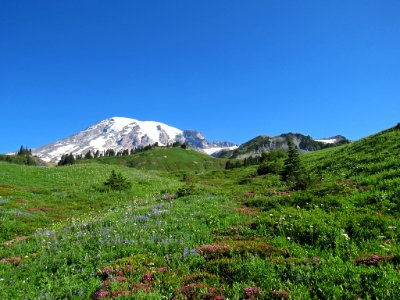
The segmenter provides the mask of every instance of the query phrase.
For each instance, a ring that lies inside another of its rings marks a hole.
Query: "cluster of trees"
[[[305,189],[310,182],[311,181],[310,176],[307,175],[301,163],[299,151],[298,150],[291,139],[288,139],[288,150],[278,150],[269,152],[265,152],[259,157],[251,157],[241,160],[229,160],[226,164],[226,169],[240,168],[240,167],[258,164],[257,173],[258,175],[273,174],[280,175],[282,181],[286,182],[289,188],[297,190]]]
[[[250,156],[250,157],[243,159],[231,159],[226,162],[225,169],[231,169],[249,166],[252,165],[256,165],[260,163],[261,161],[261,157],[254,156]]]
[[[31,156],[32,154],[31,148],[30,150],[28,147],[24,147],[22,144],[18,152],[17,151],[17,155],[22,156],[26,155]]]
[[[257,171],[258,175],[268,174],[268,173],[280,175],[282,181],[286,182],[289,188],[296,190],[301,190],[306,188],[309,184],[311,182],[310,177],[305,171],[301,163],[299,151],[290,138],[288,141],[288,148],[287,152],[283,151],[276,151],[265,154],[263,158],[263,163],[259,167]]]
[[[10,162],[27,165],[37,165],[36,161],[32,158],[32,150],[29,148],[25,146],[25,148],[22,144],[20,148],[17,152],[17,156],[15,159],[11,158],[7,158],[5,160]]]
[[[153,144],[144,146],[144,147],[132,149],[124,149],[117,152],[113,149],[108,149],[104,151],[94,151],[88,150],[85,154],[81,154],[73,155],[72,153],[63,155],[58,163],[58,166],[69,165],[74,164],[76,160],[90,159],[102,157],[106,157],[123,156],[132,155],[136,153],[151,150],[159,147],[158,142]],[[179,142],[175,142],[167,145],[168,148],[175,147],[180,147],[186,150],[187,145]]]
[[[226,162],[225,169],[230,169],[244,167],[254,165],[264,164],[269,162],[271,161],[275,161],[279,159],[285,158],[288,156],[287,155],[286,151],[282,150],[274,150],[276,151],[267,152],[263,152],[261,156],[251,156],[247,158],[243,159],[231,159]]]
[[[75,163],[75,158],[73,154],[71,152],[70,154],[66,154],[62,155],[62,156],[59,162],[58,161],[58,166],[71,165]]]

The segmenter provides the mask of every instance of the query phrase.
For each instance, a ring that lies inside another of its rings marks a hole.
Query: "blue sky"
[[[21,144],[34,148],[71,135],[109,117],[120,116],[163,122],[181,129],[198,129],[210,140],[227,140],[239,144],[259,135],[276,135],[287,132],[298,132],[318,138],[341,134],[351,139],[357,139],[400,123],[400,1],[354,1],[216,0],[189,1],[185,0],[107,1],[93,0],[44,1],[2,0],[0,4],[0,76],[1,132],[0,153],[17,150]]]

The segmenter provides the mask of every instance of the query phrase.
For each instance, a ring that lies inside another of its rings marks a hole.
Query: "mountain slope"
[[[314,140],[309,136],[307,136],[297,133],[289,133],[274,137],[264,136],[259,136],[239,146],[237,149],[229,151],[223,151],[214,154],[214,156],[228,158],[246,158],[252,156],[259,156],[264,152],[268,152],[276,150],[283,150],[287,149],[287,145],[288,139],[292,139],[296,147],[303,153],[314,151],[350,142],[345,138],[341,136],[332,137],[328,139]]]
[[[394,177],[400,176],[400,125],[391,128],[343,146],[326,149],[304,156],[305,165],[319,172],[326,173],[332,176],[340,176],[347,178],[354,176],[365,178],[372,175],[384,178]]]
[[[191,146],[201,150],[212,149],[215,151],[234,146],[232,143],[212,142],[207,141],[198,131],[190,130],[181,130],[160,122],[148,121],[140,121],[133,119],[121,117],[114,117],[102,121],[72,136],[50,144],[32,150],[34,154],[46,161],[58,161],[63,154],[71,153],[76,154],[84,154],[89,151],[104,151],[111,148],[117,152],[126,149],[132,149],[141,148],[156,143],[160,146],[165,146],[174,142],[187,143]]]

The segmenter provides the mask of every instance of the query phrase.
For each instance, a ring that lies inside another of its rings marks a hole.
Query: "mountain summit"
[[[175,142],[186,143],[191,146],[210,154],[225,149],[233,149],[237,147],[233,144],[228,142],[210,142],[206,140],[200,132],[193,130],[181,130],[160,122],[150,121],[141,121],[129,118],[121,117],[112,117],[93,125],[88,128],[69,137],[53,143],[32,150],[34,154],[46,161],[58,161],[63,154],[71,153],[74,154],[84,154],[89,151],[104,151],[111,148],[117,152],[121,150],[141,148],[156,143],[160,146],[166,146]]]

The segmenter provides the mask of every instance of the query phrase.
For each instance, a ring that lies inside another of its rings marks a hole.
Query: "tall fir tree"
[[[290,138],[288,141],[288,156],[284,164],[284,168],[282,174],[282,180],[287,182],[292,188],[297,189],[301,189],[303,180],[303,173],[304,171],[301,166],[300,158],[299,153],[292,140]]]

